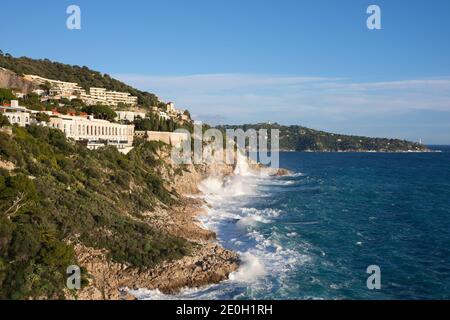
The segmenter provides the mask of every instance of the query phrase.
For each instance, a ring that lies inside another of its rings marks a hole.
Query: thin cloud
[[[341,78],[286,76],[278,75],[233,74],[200,74],[202,75],[172,76],[115,75],[115,77],[141,89],[156,93],[165,100],[175,101],[179,106],[190,109],[192,113],[207,118],[207,114],[214,114],[214,120],[229,122],[233,119],[249,122],[272,119],[276,121],[292,123],[297,122],[316,122],[320,117],[324,123],[328,121],[351,121],[357,117],[389,117],[419,110],[450,112],[450,79],[445,78],[431,79],[415,79],[396,81],[372,82],[354,82]]]

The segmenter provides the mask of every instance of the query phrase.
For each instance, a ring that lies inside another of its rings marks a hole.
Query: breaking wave
[[[228,280],[216,285],[194,289],[185,289],[176,295],[166,295],[156,290],[149,290],[141,289],[128,291],[139,299],[234,299],[251,298],[263,292],[271,291],[276,280],[281,287],[284,278],[301,265],[310,261],[310,257],[296,250],[284,247],[279,239],[281,235],[272,227],[285,212],[281,210],[271,208],[269,204],[265,204],[265,199],[270,198],[270,189],[276,186],[285,186],[297,183],[295,179],[301,175],[289,177],[274,177],[260,171],[253,171],[244,157],[240,156],[238,160],[234,174],[228,177],[210,176],[201,183],[200,188],[208,205],[205,208],[208,214],[199,217],[201,223],[207,228],[215,231],[222,246],[236,252],[240,255],[241,263],[237,271],[231,274]],[[273,275],[277,275],[274,280]]]

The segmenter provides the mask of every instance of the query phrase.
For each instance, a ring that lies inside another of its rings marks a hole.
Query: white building
[[[51,87],[49,94],[53,96],[69,97],[80,94],[84,91],[77,83],[71,82],[67,82],[56,80],[49,79],[34,75],[25,75],[24,78],[39,84],[43,84],[50,83]]]
[[[96,104],[100,104],[116,106],[121,103],[134,106],[137,105],[138,98],[127,92],[108,91],[104,88],[91,87],[89,90],[89,94],[76,83],[49,79],[34,75],[25,75],[24,78],[35,83],[40,84],[48,83],[51,85],[50,94],[51,96],[62,97],[72,99],[79,97],[87,104],[91,105]]]
[[[89,90],[89,94],[88,97],[95,100],[99,101],[103,101],[105,103],[107,102],[106,95],[106,89],[102,88],[91,87]]]
[[[108,91],[104,88],[91,87],[88,94],[82,94],[81,97],[87,104],[103,104],[107,105],[116,106],[121,103],[134,106],[138,104],[137,103],[138,98],[133,96],[127,92]]]
[[[176,112],[175,106],[173,102],[170,102],[166,104],[166,111],[169,113]]]
[[[45,91],[41,89],[36,89],[31,92],[34,93],[38,95],[39,96],[41,96],[45,94]]]
[[[183,111],[175,108],[175,104],[172,102],[170,102],[166,104],[166,110],[167,114],[174,116],[179,116],[177,115],[183,114]]]
[[[26,112],[6,112],[2,114],[4,114],[12,126],[13,125],[17,125],[21,127],[29,126],[31,121],[30,117],[30,113]]]
[[[132,122],[138,118],[144,119],[146,117],[146,113],[142,112],[124,111],[116,111],[117,116],[116,119],[118,121],[127,121]]]
[[[30,112],[24,107],[19,106],[18,101],[16,100],[12,100],[10,106],[0,106],[0,112],[7,118],[11,125],[17,125],[21,127],[24,127],[31,124]]]
[[[23,98],[27,95],[19,91],[13,91],[14,96],[16,96],[18,98],[24,99]]]
[[[166,112],[160,111],[159,114],[159,118],[165,120],[170,120],[171,118]]]
[[[121,103],[129,105],[133,105],[133,106],[137,104],[137,97],[131,96],[131,94],[127,92],[107,91],[106,94],[106,100],[112,104],[115,105],[119,105],[117,104]]]
[[[60,116],[51,117],[50,120],[49,126],[63,131],[67,138],[86,143],[88,148],[95,149],[99,146],[110,145],[116,146],[119,149],[131,148],[133,143],[134,133],[134,125],[125,125],[114,123],[104,120],[96,119],[92,116],[84,117],[80,116],[76,116],[58,115]]]

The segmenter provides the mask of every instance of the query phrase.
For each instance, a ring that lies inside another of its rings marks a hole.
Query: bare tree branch
[[[28,201],[24,201],[26,197],[26,195],[24,192],[20,192],[14,201],[11,207],[7,209],[4,213],[6,215],[9,220],[11,220],[11,217],[15,215],[20,209],[28,203]]]

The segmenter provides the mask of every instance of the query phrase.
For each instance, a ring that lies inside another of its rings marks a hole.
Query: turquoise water
[[[209,215],[202,220],[205,225],[216,230],[224,247],[240,252],[243,266],[227,281],[218,285],[196,290],[186,290],[176,297],[161,296],[156,292],[140,292],[141,298],[228,299],[450,299],[450,149],[442,147],[443,153],[384,154],[380,153],[283,153],[280,157],[281,166],[293,170],[293,176],[275,178],[247,173],[237,176],[223,184],[212,179],[203,184],[210,207]],[[371,265],[378,265],[381,269],[381,290],[368,291],[366,268]]]

